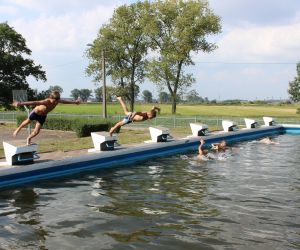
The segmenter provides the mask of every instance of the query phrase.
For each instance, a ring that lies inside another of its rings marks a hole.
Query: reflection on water
[[[299,219],[300,189],[300,171],[298,167],[300,160],[299,136],[284,135],[274,139],[281,143],[277,145],[267,145],[256,142],[245,142],[235,145],[231,151],[221,158],[217,156],[212,160],[198,162],[194,153],[155,159],[139,165],[122,167],[117,169],[93,172],[68,178],[46,181],[0,192],[0,249],[75,249],[138,249],[300,249],[300,223]]]

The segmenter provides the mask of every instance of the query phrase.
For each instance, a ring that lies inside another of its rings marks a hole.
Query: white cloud
[[[48,53],[54,53],[58,51],[72,51],[76,50],[81,51],[85,44],[96,38],[99,29],[103,23],[108,22],[109,17],[112,15],[114,8],[113,4],[110,6],[99,6],[89,11],[85,11],[79,14],[71,13],[55,16],[44,16],[42,15],[35,19],[29,20],[23,18],[12,21],[12,26],[15,27],[16,31],[22,34],[25,38],[31,50]]]
[[[4,14],[12,15],[16,15],[18,12],[19,11],[15,8],[11,6],[0,6],[0,14],[6,15]]]
[[[221,36],[219,41],[217,41],[218,49],[207,55],[199,54],[197,61],[213,60],[229,62],[297,62],[299,59],[299,54],[295,53],[295,51],[300,51],[300,20],[296,20],[298,21],[290,25],[274,26],[254,27],[245,29],[239,28],[234,28],[223,36]]]

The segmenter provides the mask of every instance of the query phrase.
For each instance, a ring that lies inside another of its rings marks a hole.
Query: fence
[[[188,128],[190,123],[203,123],[208,125],[211,130],[217,130],[222,129],[222,120],[229,120],[234,121],[237,125],[242,127],[245,126],[244,118],[238,117],[210,117],[196,116],[190,117],[174,116],[170,116],[166,117],[158,116],[156,118],[142,122],[138,122],[127,125],[134,128],[140,128],[152,126],[161,126],[169,128]],[[48,115],[49,117],[74,118],[86,119],[87,121],[91,120],[95,120],[103,116],[88,114],[84,114],[80,115],[76,114],[52,113]],[[0,122],[16,122],[16,117],[20,114],[25,114],[18,112],[0,112]],[[275,118],[276,123],[289,123],[300,124],[300,120],[293,118]],[[117,121],[121,120],[125,115],[114,115],[108,117],[111,119]],[[263,120],[262,117],[252,117],[252,119],[255,119],[259,124],[263,124]]]

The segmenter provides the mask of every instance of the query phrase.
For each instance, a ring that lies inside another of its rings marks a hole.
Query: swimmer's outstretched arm
[[[12,104],[12,106],[16,107],[21,106],[33,106],[42,105],[46,105],[50,103],[48,99],[44,99],[46,100],[34,101],[28,101],[22,102],[14,101]]]

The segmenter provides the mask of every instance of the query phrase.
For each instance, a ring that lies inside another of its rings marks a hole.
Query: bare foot
[[[27,146],[31,144],[31,139],[29,138],[27,138],[26,143],[27,141]]]
[[[120,96],[115,97],[118,99],[116,100],[120,100],[118,101],[122,100],[122,97]]]

